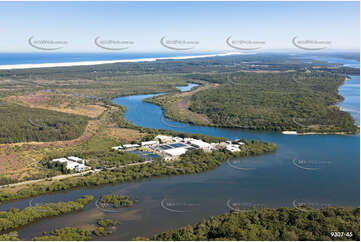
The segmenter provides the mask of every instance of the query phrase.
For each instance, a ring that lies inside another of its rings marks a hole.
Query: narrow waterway
[[[139,198],[140,202],[131,208],[122,208],[114,212],[107,212],[97,207],[94,201],[83,210],[75,214],[47,219],[19,230],[20,239],[29,239],[46,231],[67,226],[92,227],[98,218],[111,218],[121,222],[112,235],[100,239],[113,240],[128,240],[138,236],[147,236],[191,223],[199,222],[203,218],[228,212],[232,207],[244,209],[254,206],[279,207],[283,206],[292,207],[294,202],[306,202],[315,207],[320,207],[325,205],[338,206],[359,206],[360,135],[345,136],[339,135],[314,135],[298,136],[267,132],[254,132],[237,129],[225,129],[195,126],[172,121],[165,118],[159,106],[143,102],[143,99],[153,95],[136,95],[117,98],[112,101],[127,107],[126,119],[139,126],[197,133],[215,136],[221,136],[231,139],[240,138],[264,140],[278,144],[277,152],[267,155],[242,159],[225,163],[219,168],[202,174],[160,178],[125,184],[103,186],[41,196],[35,198],[18,201],[2,205],[0,209],[5,210],[11,207],[23,208],[27,206],[50,202],[74,200],[86,194],[95,195],[95,202],[102,194],[119,193]],[[351,81],[347,82],[340,88],[340,92],[345,98],[344,102],[339,104],[342,108],[351,108],[359,113],[359,102],[355,102],[357,94],[359,99],[359,77],[353,77]],[[316,169],[302,169],[311,167]],[[294,161],[304,161],[298,163]]]

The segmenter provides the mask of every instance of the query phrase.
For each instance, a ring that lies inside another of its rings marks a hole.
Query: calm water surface
[[[315,206],[321,206],[325,204],[336,206],[359,206],[360,139],[359,135],[346,136],[336,135],[317,135],[297,136],[266,132],[254,132],[237,129],[228,129],[194,126],[172,121],[163,117],[162,111],[158,106],[141,101],[153,95],[137,95],[113,99],[115,103],[125,105],[128,109],[125,115],[126,119],[137,125],[151,128],[170,129],[216,136],[222,136],[229,139],[242,138],[263,140],[275,143],[279,146],[277,152],[267,155],[242,159],[226,163],[216,169],[202,174],[161,178],[111,186],[111,185],[40,196],[33,199],[22,200],[2,205],[0,210],[6,210],[12,207],[24,208],[30,204],[35,205],[50,202],[73,200],[87,194],[94,195],[97,201],[102,194],[115,193],[120,193],[139,198],[140,203],[130,208],[123,208],[112,213],[103,211],[95,206],[95,202],[90,203],[83,211],[74,214],[47,219],[19,230],[20,239],[30,239],[34,236],[40,235],[42,231],[47,231],[67,226],[76,226],[86,228],[93,227],[98,218],[111,218],[122,222],[112,234],[104,238],[108,240],[129,240],[136,236],[147,236],[191,223],[199,222],[203,218],[224,213],[230,210],[230,206],[244,208],[255,206],[278,207],[282,206],[291,207],[294,201],[310,202]],[[345,97],[345,102],[338,104],[345,110],[349,110],[359,123],[359,77],[353,77],[351,81],[346,82],[340,89],[340,93]],[[297,167],[294,163],[294,159],[305,161],[306,165],[318,163],[318,170],[307,170]],[[254,168],[251,170],[242,170],[238,168]]]

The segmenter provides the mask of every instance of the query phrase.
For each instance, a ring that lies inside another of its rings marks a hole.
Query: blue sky
[[[136,43],[127,50],[137,52],[171,51],[161,46],[159,41],[164,35],[168,39],[198,41],[199,43],[192,51],[232,51],[230,47],[226,45],[225,40],[230,35],[233,39],[262,41],[266,42],[264,50],[295,50],[291,42],[292,38],[297,36],[301,39],[324,40],[331,41],[330,50],[353,49],[359,50],[360,37],[360,9],[359,2],[129,2],[0,2],[0,52],[30,52],[37,51],[26,42],[31,35],[36,39],[57,40],[69,42],[61,51],[72,52],[90,52],[105,51],[94,45],[94,38],[98,36],[104,39],[132,41]]]

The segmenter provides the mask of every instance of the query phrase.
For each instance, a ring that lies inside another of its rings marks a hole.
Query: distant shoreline
[[[62,67],[83,66],[98,65],[107,64],[122,63],[126,63],[147,62],[151,62],[159,60],[182,60],[187,59],[202,58],[222,56],[239,55],[244,54],[240,52],[227,52],[229,53],[217,54],[200,55],[194,56],[187,56],[169,57],[165,57],[143,58],[134,59],[114,60],[91,61],[70,62],[54,63],[29,64],[20,64],[4,65],[0,65],[0,70],[4,70],[25,69],[39,68]]]

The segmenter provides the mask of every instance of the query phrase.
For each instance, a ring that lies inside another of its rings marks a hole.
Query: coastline
[[[100,61],[91,61],[71,62],[53,63],[31,64],[22,64],[4,65],[0,65],[0,70],[4,70],[25,69],[39,68],[62,67],[83,66],[100,65],[104,64],[127,63],[148,62],[152,62],[160,60],[180,60],[200,58],[205,58],[221,56],[240,55],[244,53],[238,52],[228,52],[221,54],[213,54],[193,56],[189,56],[167,57],[146,58],[132,59],[116,60]]]
[[[282,134],[289,135],[350,135],[349,133],[343,132],[333,132],[335,133],[329,132],[330,133],[324,132],[310,132],[300,133],[296,131],[282,131]]]

